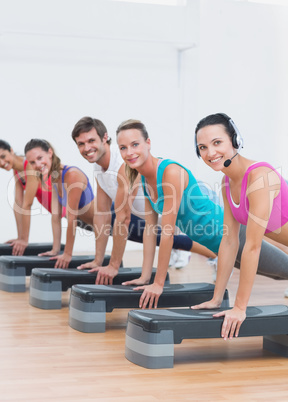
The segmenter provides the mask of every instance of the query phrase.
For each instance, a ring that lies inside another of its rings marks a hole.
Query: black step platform
[[[76,284],[95,285],[97,274],[97,272],[91,273],[85,270],[69,269],[70,270],[47,268],[33,268],[30,280],[30,304],[35,307],[43,309],[61,309],[62,305],[62,291],[66,291],[74,285]],[[141,276],[142,268],[120,268],[118,274],[114,279],[113,283],[120,286],[122,282],[139,278]],[[151,280],[154,280],[156,270],[153,268]],[[167,274],[166,282],[167,280],[169,283],[169,275]]]
[[[146,368],[169,368],[173,367],[174,352],[174,344],[179,344],[184,339],[217,338],[221,338],[221,329],[224,317],[218,318],[211,317],[217,312],[223,309],[211,310],[171,309],[167,310],[134,310],[129,312],[126,334],[126,342],[125,355],[128,360],[136,364]],[[262,306],[248,307],[246,312],[247,316],[246,320],[242,323],[238,337],[263,336],[263,349],[288,357],[288,313],[288,307],[284,305],[276,305],[274,306]]]
[[[53,268],[55,264],[55,260],[50,260],[50,257],[26,256],[2,256],[0,259],[0,289],[9,292],[25,292],[26,288],[25,284],[26,280],[26,276],[30,276],[32,269],[36,267],[47,268]],[[95,255],[85,255],[81,256],[73,256],[71,261],[68,268],[76,268],[80,265],[88,262],[94,260]],[[103,264],[106,265],[109,263],[110,256],[105,256]]]
[[[25,248],[24,256],[37,255],[40,253],[46,252],[51,250],[53,245],[51,244],[53,243],[29,243],[26,249]],[[13,247],[9,244],[1,243],[0,246],[0,256],[8,255],[12,255],[12,251]],[[63,252],[64,248],[64,246],[62,243],[61,245],[61,249]]]
[[[90,333],[99,332],[105,332],[106,312],[110,312],[115,308],[137,308],[139,305],[139,299],[142,292],[133,291],[134,286],[116,286],[110,285],[106,286],[102,285],[87,286],[81,285],[74,285],[71,290],[69,310],[69,324],[72,328],[82,332]],[[214,290],[214,285],[206,283],[193,283],[189,284],[165,284],[162,294],[159,299],[158,306],[160,308],[189,306],[203,302],[212,298]],[[223,301],[223,307],[229,307],[229,299],[227,289]]]

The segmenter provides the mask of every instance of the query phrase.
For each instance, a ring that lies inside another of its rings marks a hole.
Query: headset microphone
[[[224,163],[224,167],[227,167],[225,168],[229,167],[233,159],[234,158],[238,155],[238,151],[231,159],[227,159]]]
[[[227,159],[224,163],[225,168],[229,167],[232,162],[233,158],[235,158],[243,147],[243,139],[237,127],[232,119],[227,115],[223,113],[217,113],[216,115],[206,116],[208,117],[206,119],[210,117],[216,118],[214,117],[216,116],[218,119],[217,123],[216,123],[215,119],[211,124],[219,124],[223,124],[223,121],[219,121],[219,116],[222,116],[222,120],[224,118],[228,123],[230,127],[229,134],[231,138],[233,148],[238,150],[238,151],[231,159]],[[196,131],[195,138],[195,143],[196,153],[199,159],[201,156],[200,151],[197,144],[197,133]],[[197,124],[199,125],[202,121],[201,121]]]

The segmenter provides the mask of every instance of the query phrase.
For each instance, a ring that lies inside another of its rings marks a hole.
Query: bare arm
[[[218,253],[217,275],[214,293],[212,300],[192,307],[193,309],[206,308],[216,308],[220,306],[222,302],[225,290],[235,263],[235,261],[239,247],[239,234],[240,224],[235,219],[230,208],[230,206],[226,196],[225,182],[223,178],[222,183],[222,193],[224,205],[223,234]]]
[[[176,220],[183,194],[188,182],[188,174],[184,169],[177,165],[169,165],[165,170],[163,176],[163,183],[164,202],[162,218],[162,228],[158,259],[157,270],[153,284],[137,288],[138,289],[144,289],[143,293],[140,299],[139,306],[143,308],[147,306],[150,308],[154,307],[157,308],[159,298],[162,293],[168,269],[169,260],[173,244],[173,238]],[[155,246],[156,244],[156,235],[155,237]]]
[[[64,185],[66,186],[67,196],[67,223],[68,221],[66,236],[66,242],[63,254],[50,258],[56,260],[55,268],[67,268],[72,258],[73,246],[74,246],[77,223],[77,219],[79,211],[79,204],[82,192],[87,184],[87,180],[85,176],[81,171],[75,169],[71,169],[65,174]],[[55,219],[53,233],[54,234],[55,246],[59,239],[55,237],[60,235],[57,228],[56,230],[56,217],[57,219],[57,226],[61,225],[61,208],[58,201],[58,206],[57,210],[55,214]]]
[[[222,328],[221,334],[224,339],[228,338],[232,339],[234,335],[237,337],[242,323],[246,317],[246,310],[251,293],[255,277],[257,271],[261,245],[271,212],[272,205],[271,205],[278,189],[269,187],[269,183],[266,179],[265,174],[261,169],[257,169],[249,174],[247,189],[247,195],[249,202],[249,213],[246,234],[246,240],[241,259],[239,284],[233,309],[215,315],[216,317],[225,316]],[[263,180],[264,186],[253,191],[251,191],[252,184],[258,180]]]
[[[102,188],[98,184],[97,189],[97,212],[95,217],[96,231],[96,247],[95,262],[98,266],[102,266],[104,258],[108,240],[110,234],[111,228],[111,211],[112,201],[110,197],[106,194]]]
[[[145,289],[145,286],[140,286],[148,284],[151,278],[152,271],[155,253],[156,247],[157,234],[158,214],[153,210],[149,201],[146,197],[145,200],[145,226],[143,234],[143,260],[141,276],[137,279],[129,281],[123,283],[123,285],[139,285],[134,290],[140,290]]]
[[[152,208],[150,202],[146,197],[145,202],[145,226],[143,236],[143,262],[142,273],[141,277],[144,283],[149,283],[151,277],[156,248],[157,240],[157,235],[158,215]]]
[[[22,230],[22,214],[21,214],[24,196],[24,190],[20,183],[19,182],[18,178],[15,174],[15,198],[13,208],[13,210],[16,222],[17,232],[17,238],[21,240]]]
[[[83,173],[78,170],[72,170],[72,169],[67,172],[65,176],[64,183],[67,187],[67,223],[66,242],[63,254],[57,261],[55,267],[63,268],[67,268],[71,260],[72,256],[75,239],[77,223],[77,219],[79,211],[79,204],[81,196],[83,191],[87,185],[87,180]]]
[[[94,215],[93,223],[95,235],[96,247],[95,258],[93,261],[79,266],[78,269],[85,269],[90,268],[90,272],[97,272],[102,265],[109,236],[111,228],[111,209],[112,201],[111,199],[98,184],[96,179],[97,187],[96,212]]]
[[[36,175],[35,171],[32,170],[28,164],[27,169],[27,175],[25,192],[23,194],[23,190],[18,180],[16,180],[15,197],[14,212],[16,220],[17,225],[18,235],[18,239],[13,242],[13,250],[11,254],[19,256],[23,254],[28,244],[29,234],[30,230],[31,214],[31,209],[37,190],[39,184],[39,180]],[[22,203],[20,203],[22,199]],[[20,230],[20,237],[19,235]]]
[[[45,252],[39,254],[39,256],[53,256],[58,255],[60,251],[61,241],[61,235],[62,229],[61,224],[62,210],[62,206],[59,202],[56,189],[52,186],[51,209],[51,221],[53,240],[52,250]]]
[[[125,166],[123,163],[118,172],[117,179],[118,185],[116,197],[114,206],[116,215],[113,230],[113,246],[110,261],[108,267],[99,267],[96,282],[96,284],[113,284],[113,279],[118,273],[124,253],[128,235],[131,212],[130,210],[129,193],[129,184],[125,172]]]
[[[53,242],[53,246],[51,251],[51,255],[55,255],[59,253],[60,252],[61,240],[61,235],[62,229],[61,224],[62,210],[62,206],[59,202],[57,192],[53,186],[52,189],[51,208],[52,212],[51,221],[52,226]]]
[[[113,231],[113,245],[111,257],[110,261],[110,265],[114,267],[118,271],[122,260],[127,240],[130,220],[131,218],[131,213],[128,200],[129,196],[129,187],[128,180],[125,174],[125,167],[124,163],[119,170],[117,178],[118,186],[115,202],[115,212],[116,216]]]

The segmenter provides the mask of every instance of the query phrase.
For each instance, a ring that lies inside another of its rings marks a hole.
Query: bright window
[[[237,1],[248,2],[257,3],[261,4],[278,5],[287,5],[288,7],[288,0],[239,0]]]
[[[133,3],[152,4],[157,5],[176,6],[186,6],[187,2],[187,0],[113,0],[116,1],[129,2]]]

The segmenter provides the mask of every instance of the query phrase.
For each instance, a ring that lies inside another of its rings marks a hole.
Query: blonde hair
[[[136,129],[140,131],[144,139],[147,140],[149,137],[148,133],[145,126],[140,120],[129,119],[127,120],[122,122],[118,127],[116,131],[116,136],[118,135],[120,131],[122,131],[132,129]],[[130,189],[132,188],[135,181],[138,175],[138,171],[135,169],[130,168],[126,163],[125,168],[125,172],[127,176],[129,181]]]

